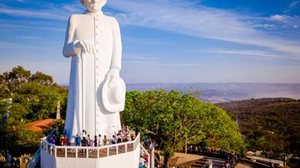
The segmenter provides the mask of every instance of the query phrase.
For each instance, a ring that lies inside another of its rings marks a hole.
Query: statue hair
[[[107,0],[100,0],[102,4],[103,7],[107,2]],[[85,6],[84,1],[86,0],[80,0],[81,5]]]

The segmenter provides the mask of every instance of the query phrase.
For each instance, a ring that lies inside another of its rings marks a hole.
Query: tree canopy
[[[195,144],[205,142],[209,146],[231,151],[242,152],[244,148],[244,143],[236,123],[231,118],[224,110],[210,103],[201,101],[192,95],[177,91],[173,91],[167,92],[163,90],[155,90],[146,92],[134,91],[126,93],[126,106],[124,112],[121,113],[121,118],[123,123],[128,125],[145,135],[150,136],[159,146],[164,153],[166,162],[172,156],[175,151],[180,151],[184,149],[185,144]],[[4,136],[0,140],[0,148],[8,151],[15,156],[38,147],[39,139],[42,135],[30,132],[24,127],[28,122],[48,118],[55,118],[56,112],[61,105],[61,114],[64,117],[67,98],[67,89],[56,84],[51,76],[38,72],[34,74],[20,66],[18,66],[9,71],[0,75],[0,119],[5,118],[8,114],[9,116],[5,121],[0,123],[0,134]]]
[[[60,86],[53,82],[53,78],[52,77],[41,72],[37,72],[33,74],[28,70],[25,69],[21,66],[17,66],[8,72],[4,72],[0,77],[0,120],[2,120],[0,124],[0,133],[2,136],[0,140],[0,149],[5,150],[15,156],[19,155],[25,151],[29,152],[38,147],[40,139],[43,135],[41,134],[29,132],[26,128],[26,124],[29,122],[49,118],[55,118],[58,105],[65,107],[67,94],[67,89]],[[65,108],[61,108],[61,113],[65,114]]]
[[[126,96],[126,104],[125,111],[121,113],[123,123],[125,123],[142,133],[149,136],[157,142],[161,150],[165,152],[166,161],[172,156],[175,151],[179,151],[183,149],[186,143],[193,144],[204,142],[209,146],[216,147],[226,150],[240,152],[244,151],[244,144],[237,125],[225,111],[220,108],[213,105],[213,104],[201,101],[192,95],[177,91],[173,91],[167,92],[163,90],[153,90],[144,92],[136,91],[128,92]]]

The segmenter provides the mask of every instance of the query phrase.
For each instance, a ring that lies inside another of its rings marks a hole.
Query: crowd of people
[[[139,163],[139,168],[147,168],[148,166],[149,165],[158,168],[162,166],[162,159],[161,159],[159,151],[158,151],[154,149],[158,147],[156,143],[155,143],[147,137],[141,139],[141,144],[149,154],[149,155],[145,152],[142,149],[141,152]]]
[[[227,168],[233,168],[238,162],[238,155],[235,153],[233,153],[219,149],[209,147],[207,148],[201,147],[201,145],[190,145],[188,148],[188,152],[194,154],[198,154],[203,155],[220,158],[225,159],[224,167]]]
[[[141,150],[139,162],[139,168],[147,168],[150,161],[149,155],[145,152],[146,151]],[[154,142],[153,144],[149,138],[142,138],[141,143],[145,148],[150,155],[151,155],[151,151],[154,150]]]
[[[111,137],[110,138],[105,135],[102,138],[102,134],[91,136],[84,130],[83,130],[81,135],[78,135],[78,133],[75,137],[71,137],[75,139],[69,140],[66,136],[65,131],[54,131],[48,138],[48,142],[57,146],[85,146],[96,147],[103,146],[111,144],[115,144],[125,142],[131,141],[135,139],[135,134],[130,134],[129,127],[123,125],[121,130],[120,130]]]

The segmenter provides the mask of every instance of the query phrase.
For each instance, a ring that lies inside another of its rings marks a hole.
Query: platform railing
[[[73,158],[102,158],[106,157],[120,154],[135,151],[138,146],[140,142],[140,134],[138,134],[136,138],[132,141],[114,144],[97,147],[81,146],[57,146],[47,142],[46,138],[43,139],[41,145],[41,150],[46,151],[50,155],[54,157]]]
[[[147,163],[147,168],[154,168],[154,166],[150,164],[152,161],[152,159],[154,159],[152,155],[150,155],[148,151],[147,151],[143,145],[140,146],[142,147],[140,147],[142,151],[143,152],[147,155],[149,159]]]

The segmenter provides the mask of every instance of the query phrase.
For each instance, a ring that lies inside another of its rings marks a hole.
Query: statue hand
[[[120,78],[119,74],[119,70],[114,68],[112,69],[108,72],[106,79],[107,78],[108,81],[109,79],[108,87],[110,87],[115,83],[116,83],[119,78]]]
[[[94,45],[92,41],[86,40],[82,40],[80,41],[75,41],[74,46],[75,50],[79,50],[84,53],[92,53],[94,49]]]

